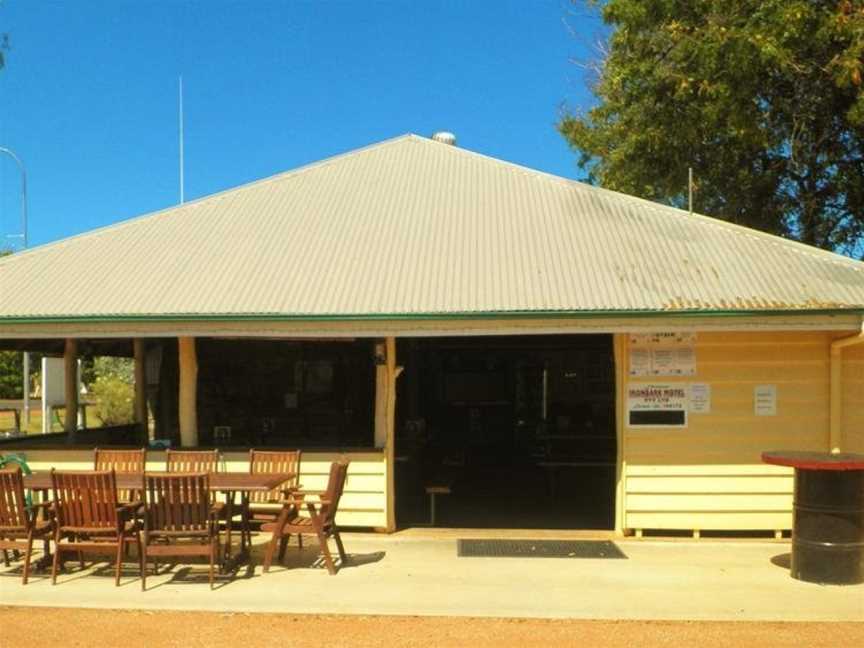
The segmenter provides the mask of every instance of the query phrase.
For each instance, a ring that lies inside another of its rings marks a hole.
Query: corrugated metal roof
[[[0,261],[0,318],[154,317],[169,316],[412,316],[571,312],[794,311],[864,309],[864,263],[738,226],[521,167],[414,135],[406,135],[206,198],[24,252]]]

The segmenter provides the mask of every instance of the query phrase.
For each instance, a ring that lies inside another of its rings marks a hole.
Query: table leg
[[[430,526],[436,526],[436,495],[433,491],[430,495]]]
[[[226,503],[226,536],[223,560],[223,572],[229,571],[231,567],[230,563],[232,562],[231,557],[232,525],[233,515],[234,491],[225,491]]]
[[[245,492],[241,492],[241,551],[245,554],[247,550],[251,551],[251,536],[249,508],[249,495]]]

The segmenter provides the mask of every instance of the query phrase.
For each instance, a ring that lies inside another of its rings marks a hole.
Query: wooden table
[[[253,492],[268,492],[295,478],[295,473],[262,473],[216,472],[209,475],[209,487],[212,492],[222,492],[226,499],[226,543],[222,570],[227,571],[245,557],[247,552],[246,539],[249,535],[248,516],[245,509],[248,503],[247,494]],[[237,556],[231,555],[232,523],[235,494],[239,492],[241,496],[242,525],[241,534],[241,553]],[[37,471],[24,476],[24,486],[28,489],[45,492],[50,491],[52,487],[50,471]],[[119,490],[144,490],[144,473],[118,473],[116,475],[116,485]]]

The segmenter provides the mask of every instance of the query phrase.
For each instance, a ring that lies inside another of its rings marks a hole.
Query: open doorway
[[[616,445],[614,357],[612,335],[557,335],[400,339],[397,356],[405,368],[399,387],[396,440],[396,522],[402,527],[431,523],[433,491],[436,527],[584,529],[614,529]]]

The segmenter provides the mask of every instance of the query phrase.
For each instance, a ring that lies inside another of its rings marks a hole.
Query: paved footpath
[[[210,592],[203,565],[181,565],[148,580],[148,592],[141,592],[137,566],[128,563],[120,588],[113,586],[113,571],[107,564],[77,572],[73,561],[54,587],[45,574],[36,575],[25,588],[19,582],[20,567],[0,568],[0,605],[189,611],[406,616],[691,621],[864,621],[864,586],[822,586],[791,580],[787,570],[789,542],[725,542],[709,540],[681,542],[623,541],[618,543],[628,560],[529,558],[457,558],[455,538],[345,533],[349,564],[332,578],[319,564],[314,540],[302,551],[290,545],[285,566],[276,566],[266,575],[260,571],[260,537],[255,557],[258,567],[245,569]]]

